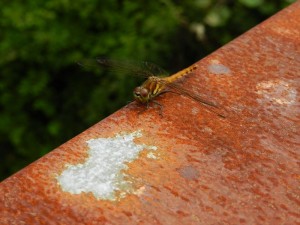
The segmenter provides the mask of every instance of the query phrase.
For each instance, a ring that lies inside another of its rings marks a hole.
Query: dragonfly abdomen
[[[196,70],[197,66],[198,67],[197,65],[193,65],[183,70],[178,72],[175,74],[168,77],[163,78],[168,82],[173,82],[187,75],[195,70]]]

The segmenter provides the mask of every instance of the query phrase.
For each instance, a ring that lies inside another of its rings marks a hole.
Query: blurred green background
[[[86,129],[126,104],[132,97],[132,90],[138,81],[134,78],[123,75],[94,70],[89,71],[77,65],[76,62],[85,59],[91,59],[101,56],[120,59],[143,60],[154,62],[170,72],[174,72],[195,62],[259,23],[293,2],[292,0],[189,0],[183,1],[169,0],[147,1],[113,0],[70,1],[66,0],[16,0],[12,1],[2,0],[0,4],[0,145],[1,152],[0,175],[2,180]]]

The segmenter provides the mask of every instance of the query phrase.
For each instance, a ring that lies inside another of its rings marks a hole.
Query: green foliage
[[[187,0],[179,4],[174,0],[146,1],[115,0],[105,1],[96,0],[88,1],[51,0],[45,1],[31,0],[23,1],[17,0],[0,2],[0,114],[0,145],[1,151],[0,176],[3,178],[18,170],[126,104],[131,98],[131,90],[136,84],[136,80],[127,76],[82,68],[75,62],[88,58],[92,59],[99,56],[115,58],[153,61],[174,72],[196,61],[273,14],[292,1],[243,0],[233,1],[199,0],[195,1]]]

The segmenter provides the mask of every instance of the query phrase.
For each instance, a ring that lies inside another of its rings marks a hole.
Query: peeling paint
[[[297,90],[290,85],[289,83],[279,79],[274,80],[265,81],[258,83],[256,87],[257,89],[257,93],[262,96],[265,100],[268,100],[275,104],[284,105],[290,105],[296,102],[297,94]]]
[[[200,111],[199,108],[195,107],[193,107],[192,110],[191,110],[193,115],[197,115],[199,112]]]
[[[111,138],[103,138],[91,139],[86,142],[89,148],[88,157],[84,163],[75,165],[67,165],[67,167],[57,179],[63,191],[74,194],[87,193],[91,192],[97,199],[115,200],[126,195],[126,193],[133,193],[131,184],[125,179],[127,175],[123,172],[128,168],[126,164],[138,158],[140,152],[145,149],[150,150],[153,155],[153,150],[158,149],[154,146],[140,145],[134,143],[134,138],[142,136],[142,132],[138,131],[130,134],[121,135],[119,134]],[[152,157],[150,158],[154,159],[157,157]]]
[[[208,66],[208,71],[211,73],[219,75],[221,74],[225,75],[229,75],[231,72],[229,68],[221,64],[211,64],[209,65]]]
[[[150,151],[147,155],[147,158],[153,159],[157,159],[158,158],[156,154],[155,153],[151,151],[151,153]]]
[[[188,180],[191,180],[198,179],[200,175],[198,170],[195,167],[191,166],[186,166],[181,168],[180,168],[179,172],[181,176]]]

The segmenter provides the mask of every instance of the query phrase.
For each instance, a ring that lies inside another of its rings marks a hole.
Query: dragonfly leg
[[[159,107],[159,114],[162,118],[163,116],[163,105],[158,102],[154,100],[151,101]]]
[[[150,106],[149,107],[149,102],[148,102],[144,104],[140,104],[142,103],[139,104],[143,106],[141,110],[139,110],[138,114],[140,114],[146,111]]]
[[[141,110],[138,111],[138,114],[140,114],[144,112],[148,109],[148,103],[145,108],[143,104],[142,106],[143,106]]]
[[[159,108],[159,115],[163,117],[163,105],[156,101],[152,100],[151,103],[152,103],[158,106]],[[138,114],[141,114],[142,113],[151,107],[150,104],[150,103],[151,102],[147,102],[144,106],[142,110],[140,110]]]

